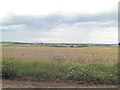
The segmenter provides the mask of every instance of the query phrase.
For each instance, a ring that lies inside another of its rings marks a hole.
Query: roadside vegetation
[[[34,60],[27,61],[13,60],[3,60],[2,65],[2,77],[6,79],[20,79],[24,78],[31,79],[37,79],[56,80],[56,79],[63,80],[73,80],[77,81],[92,82],[96,84],[118,84],[118,78],[119,74],[118,67],[120,65],[116,64],[111,65],[97,64],[85,64],[87,65],[79,64],[69,64],[61,62],[45,62]]]
[[[89,83],[100,84],[118,85],[118,83],[120,75],[118,70],[120,70],[119,68],[118,61],[118,47],[116,46],[93,46],[89,47],[73,48],[70,47],[66,48],[58,47],[60,48],[55,47],[51,47],[45,46],[47,47],[33,46],[35,47],[31,46],[26,47],[27,45],[26,43],[26,46],[21,46],[17,45],[13,46],[2,46],[2,78],[5,79],[14,79],[12,80],[18,79],[22,80],[26,79],[39,80],[51,80],[49,81],[56,80],[62,81],[66,80]]]

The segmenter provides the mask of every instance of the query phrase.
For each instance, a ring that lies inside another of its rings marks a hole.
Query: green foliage
[[[12,44],[10,43],[0,43],[0,46],[10,46]]]
[[[86,47],[86,45],[77,45],[65,44],[55,43],[57,44],[53,43],[35,43],[37,44],[33,44],[32,46],[36,46],[47,47],[68,47],[77,48],[82,47]]]
[[[119,73],[118,68],[118,64],[112,65],[94,64],[82,65],[78,64],[78,65],[69,64],[65,64],[61,62],[49,62],[31,61],[27,61],[3,60],[2,69],[2,77],[7,79],[24,78],[41,79],[53,80],[57,79],[68,80],[84,81],[97,83],[101,84],[105,83],[106,84],[118,84],[118,79]]]

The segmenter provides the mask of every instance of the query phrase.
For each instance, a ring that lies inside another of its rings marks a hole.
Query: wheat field
[[[97,64],[95,63],[104,64],[114,64],[118,63],[118,47],[116,46],[97,46],[85,47],[77,48],[73,48],[67,47],[69,48],[57,47],[32,47],[16,46],[17,47],[13,46],[3,46],[2,49],[2,59],[5,60],[36,60],[45,61],[62,62],[70,63],[77,64],[75,63],[84,64]]]

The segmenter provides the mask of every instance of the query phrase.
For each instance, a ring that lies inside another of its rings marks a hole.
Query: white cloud
[[[1,14],[0,15],[0,23],[2,19],[3,21],[3,40],[12,41],[30,41],[55,42],[80,42],[107,43],[117,43],[118,34],[117,29],[117,13],[118,1],[120,0],[2,0],[0,4],[0,10]],[[19,16],[15,16],[14,14],[18,15]],[[101,14],[106,13],[103,15]],[[14,15],[13,16],[13,17],[10,16]],[[109,13],[106,12],[111,12]]]
[[[33,15],[46,15],[56,13],[67,15],[74,14],[72,15],[77,14],[85,14],[83,13],[94,14],[104,12],[105,12],[115,9],[113,10],[117,9],[118,3],[119,0],[1,0],[0,7],[0,13],[1,11],[0,17],[2,17],[10,13],[24,14]]]
[[[85,22],[86,23],[82,22],[84,23],[77,23],[70,25],[72,24],[62,24],[52,28],[52,29],[47,31],[45,30],[41,31],[37,31],[37,34],[36,31],[29,32],[25,31],[24,31],[22,35],[23,35],[23,38],[19,38],[19,36],[21,32],[18,31],[19,35],[17,36],[16,34],[16,40],[20,40],[24,39],[22,40],[30,42],[32,41],[33,42],[37,41],[42,42],[66,42],[83,43],[117,43],[118,37],[117,27],[100,27],[100,26],[99,22],[87,22],[89,23]],[[15,35],[14,33],[13,35]]]
[[[89,42],[90,43],[94,42],[95,43],[117,43],[118,35],[117,28],[115,27],[100,27],[100,24],[96,22],[90,22],[86,23],[76,23],[73,25],[61,25],[57,27],[52,29],[52,30],[45,33],[44,34],[53,38],[54,36],[54,38],[58,38],[58,41],[56,42],[76,42],[80,43],[78,42],[83,43],[83,42],[85,43]]]

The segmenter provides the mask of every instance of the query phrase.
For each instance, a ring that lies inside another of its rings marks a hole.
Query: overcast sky
[[[0,32],[2,32],[2,40],[0,37],[0,40],[5,41],[12,41],[33,42],[47,42],[76,43],[118,43],[118,1],[120,0],[1,0],[0,5],[0,25],[1,27]]]

